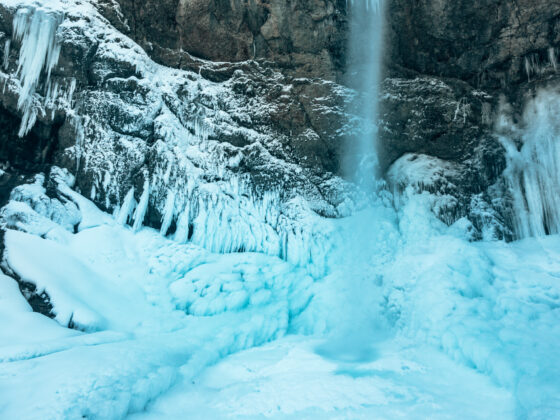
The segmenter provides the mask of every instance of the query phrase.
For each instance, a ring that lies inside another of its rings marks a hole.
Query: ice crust
[[[11,277],[0,277],[0,298],[10,302],[0,313],[4,340],[0,347],[2,416],[24,418],[62,417],[119,418],[148,409],[145,419],[176,415],[178,407],[186,407],[204,418],[205,409],[191,404],[214,395],[206,387],[205,367],[215,363],[231,371],[225,356],[293,333],[298,337],[288,353],[277,353],[288,371],[311,362],[322,383],[307,383],[314,398],[297,399],[297,386],[290,391],[290,378],[271,373],[272,365],[255,366],[260,375],[244,379],[245,385],[232,385],[214,414],[290,416],[367,418],[380,410],[397,415],[453,416],[453,406],[474,413],[473,400],[502,418],[553,418],[560,408],[558,370],[553,356],[560,351],[558,262],[560,258],[559,236],[515,242],[469,242],[462,230],[447,226],[432,215],[428,193],[414,196],[397,213],[381,199],[373,209],[332,224],[328,240],[332,241],[325,277],[263,253],[214,254],[193,243],[181,244],[148,227],[135,230],[97,209],[90,201],[69,189],[72,180],[56,168],[48,178],[59,180],[57,198],[46,197],[42,177],[19,187],[0,213],[10,229],[6,233],[3,269],[14,277],[35,284],[49,295],[55,316],[54,321],[31,311]],[[270,400],[277,402],[273,411],[265,398],[256,406],[250,390],[280,387],[289,387]],[[417,374],[391,374],[381,381],[377,373],[390,368],[392,362],[420,366]],[[63,198],[79,209],[79,217],[59,204]],[[258,353],[245,353],[249,364],[258,361]],[[430,405],[434,398],[445,398],[446,403]],[[435,390],[449,389],[444,397]],[[34,404],[21,404],[23,396]],[[486,389],[484,398],[475,390]],[[65,229],[75,223],[80,229]],[[75,329],[67,329],[70,319]]]

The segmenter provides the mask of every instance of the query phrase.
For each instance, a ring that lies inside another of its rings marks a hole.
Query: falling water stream
[[[378,292],[375,285],[375,269],[372,269],[372,245],[375,241],[375,198],[379,177],[377,151],[377,121],[381,65],[384,12],[382,0],[354,0],[347,4],[349,20],[349,33],[346,78],[346,84],[356,92],[355,102],[350,105],[349,114],[357,115],[360,125],[357,133],[348,139],[344,167],[347,177],[353,181],[370,204],[370,208],[362,211],[350,218],[343,233],[345,244],[338,256],[337,264],[344,268],[343,284],[338,285],[338,320],[327,342],[319,348],[318,352],[324,356],[345,363],[362,362],[374,359],[376,355],[375,344],[385,335],[380,316],[376,311]]]
[[[354,0],[348,3],[349,27],[349,33],[346,78],[346,84],[355,90],[358,94],[353,112],[357,114],[361,122],[360,130],[349,141],[345,164],[345,170],[347,174],[366,194],[374,193],[378,171],[377,146],[377,130],[378,96],[380,80],[381,67],[384,12],[382,0]]]

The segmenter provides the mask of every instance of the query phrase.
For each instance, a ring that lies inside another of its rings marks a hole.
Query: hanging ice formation
[[[147,179],[144,184],[143,191],[133,216],[133,230],[138,231],[142,225],[148,208],[149,200],[150,189],[150,185]]]
[[[35,97],[42,75],[44,75],[43,82],[46,91],[52,92],[48,95],[53,96],[50,83],[51,72],[58,62],[60,53],[60,44],[56,36],[58,28],[63,20],[63,15],[59,12],[37,8],[28,7],[17,10],[13,20],[13,41],[21,42],[17,72],[20,84],[18,108],[23,111],[23,115],[19,132],[20,137],[26,135],[31,129],[35,123],[39,106],[35,102]],[[58,95],[58,85],[54,90],[54,95]],[[7,58],[4,57],[4,67],[7,67]]]
[[[554,47],[550,47],[547,51],[547,55],[543,57],[536,53],[531,54],[525,57],[524,62],[525,70],[529,83],[531,80],[532,76],[541,76],[547,73],[554,73],[558,71],[558,51]]]
[[[134,210],[136,206],[136,202],[134,198],[134,186],[128,192],[125,197],[123,203],[118,212],[116,218],[117,223],[121,225],[125,225],[128,221],[132,220],[132,215]]]
[[[294,217],[287,217],[281,210],[281,200],[278,192],[272,190],[257,196],[246,180],[235,177],[223,182],[205,183],[190,177],[190,181],[183,185],[168,186],[166,196],[161,209],[161,234],[166,235],[175,221],[175,230],[171,237],[179,243],[192,243],[216,253],[257,252],[279,257],[296,265],[308,267],[312,275],[320,276],[324,273],[326,257],[329,250],[329,243],[315,227],[316,220],[312,217],[294,222],[298,215],[312,213],[307,209],[303,209],[305,202],[295,199],[289,205]],[[120,224],[132,223],[134,231],[140,229],[144,220],[150,200],[150,194],[156,194],[150,187],[150,182],[145,181],[142,193],[137,204],[134,198],[134,188],[129,189],[120,208],[116,213],[116,221]]]
[[[508,164],[505,175],[513,200],[515,234],[517,238],[560,233],[560,91],[542,90],[537,95],[526,107],[524,117],[525,126],[521,132],[522,145],[519,151],[513,139],[503,136],[502,141],[507,151]]]

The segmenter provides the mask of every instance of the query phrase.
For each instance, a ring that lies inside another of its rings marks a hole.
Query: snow
[[[32,343],[39,343],[46,340],[52,340],[75,336],[78,332],[62,328],[55,322],[39,314],[34,312],[20,292],[17,282],[4,274],[0,274],[0,316],[2,319],[2,328],[0,331],[0,342],[4,344],[0,352],[0,358],[4,351],[5,344],[10,343],[16,343],[20,345]]]
[[[381,198],[374,207],[351,218],[333,221],[324,233],[325,274],[263,253],[213,253],[193,243],[180,243],[152,229],[124,226],[69,188],[73,180],[55,169],[50,179],[58,180],[57,191],[79,209],[80,229],[65,230],[65,207],[45,195],[41,176],[34,183],[21,185],[0,213],[15,221],[4,235],[5,250],[2,268],[10,277],[0,276],[0,309],[0,416],[7,418],[120,418],[137,413],[133,418],[179,418],[188,411],[195,418],[256,417],[291,418],[370,418],[375,413],[381,418],[453,418],[458,409],[470,418],[552,418],[560,411],[558,369],[553,355],[560,353],[560,283],[560,240],[558,236],[514,242],[469,242],[461,226],[448,227],[433,216],[427,194],[415,195],[397,212]],[[33,284],[50,296],[54,320],[33,312],[18,290],[14,277]],[[64,237],[43,233],[42,226],[65,233]]]
[[[293,273],[289,264],[277,258],[258,254],[216,255],[189,244],[179,244],[150,229],[143,229],[136,233],[113,222],[80,230],[64,244],[10,229],[5,235],[5,268],[19,278],[34,284],[49,295],[55,315],[54,321],[31,311],[12,280],[4,276],[1,296],[11,302],[2,313],[2,325],[15,317],[21,326],[30,326],[16,335],[2,328],[9,341],[1,341],[0,358],[11,362],[0,374],[1,416],[9,418],[65,418],[83,415],[94,418],[120,418],[128,412],[141,410],[148,401],[169,387],[180,365],[189,365],[194,374],[206,365],[233,351],[260,344],[286,332],[290,317],[295,316],[307,305],[306,290],[312,281],[310,277]],[[219,314],[215,304],[206,307],[208,294],[202,290],[184,291],[192,284],[201,285],[213,276],[223,280],[223,301],[227,304]],[[229,273],[237,271],[241,288],[247,296],[245,305],[236,293]],[[186,301],[195,301],[200,316],[189,315],[185,308]],[[24,395],[34,400],[24,408],[17,402]],[[36,328],[43,332],[30,342],[26,337]],[[73,325],[88,334],[64,328],[71,320]],[[290,293],[298,295],[290,299]]]
[[[486,378],[465,367],[458,366],[440,353],[428,347],[412,348],[403,343],[398,346],[379,347],[376,361],[360,364],[341,364],[322,357],[315,351],[322,341],[301,337],[290,337],[228,357],[208,369],[194,381],[181,381],[169,392],[152,404],[145,413],[130,416],[130,420],[167,419],[180,419],[188,412],[191,419],[260,418],[280,419],[321,418],[338,419],[453,418],[459,411],[462,417],[472,419],[513,418],[513,404],[507,391],[497,388]]]
[[[395,192],[401,191],[408,186],[416,186],[423,191],[424,189],[433,191],[438,189],[438,184],[446,183],[446,176],[453,177],[457,171],[457,166],[436,157],[420,154],[406,153],[394,162],[389,169],[387,175],[389,183],[393,185]]]

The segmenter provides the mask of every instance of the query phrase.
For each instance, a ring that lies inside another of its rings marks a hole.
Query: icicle
[[[162,224],[160,229],[160,233],[164,236],[166,235],[169,228],[173,219],[174,213],[175,198],[176,194],[175,191],[170,190],[167,195],[166,201],[162,217]]]
[[[526,56],[524,60],[526,74],[529,82],[531,81],[531,79],[532,67],[528,58]]]
[[[180,215],[177,222],[177,228],[174,236],[174,240],[182,244],[187,242],[189,234],[190,214],[190,206],[188,201],[184,210]]]
[[[85,136],[85,130],[84,125],[89,121],[89,117],[87,116],[82,117],[75,114],[70,114],[73,123],[76,131],[75,156],[76,162],[76,174],[79,170],[80,161],[82,156],[82,147],[84,142]]]
[[[554,47],[550,47],[548,50],[549,61],[554,71],[557,71],[557,66],[558,68],[557,62],[556,51]]]
[[[75,78],[72,78],[68,92],[67,91],[66,101],[71,108],[72,106],[73,96],[76,88],[77,82]]]
[[[134,197],[134,186],[128,192],[125,197],[122,205],[116,217],[116,222],[121,225],[125,225],[129,219],[131,219],[133,211],[136,207],[136,203]]]
[[[13,22],[13,39],[21,43],[17,72],[19,76],[21,87],[18,102],[18,109],[23,110],[24,115],[19,132],[20,138],[28,133],[35,123],[37,112],[33,105],[33,100],[41,75],[45,72],[45,85],[48,87],[52,70],[58,62],[60,51],[60,45],[56,37],[57,29],[64,19],[61,13],[31,8],[23,8],[16,12]]]
[[[3,68],[6,70],[8,68],[9,62],[9,57],[11,45],[11,40],[9,39],[7,39],[5,43],[4,51],[3,64]]]
[[[133,224],[133,230],[138,231],[142,225],[147,211],[149,199],[150,186],[148,178],[144,184],[144,188],[140,199],[133,216],[134,223]]]
[[[30,103],[25,106],[24,114],[22,119],[18,133],[18,136],[21,137],[25,136],[31,129],[35,124],[37,117],[37,109]]]

